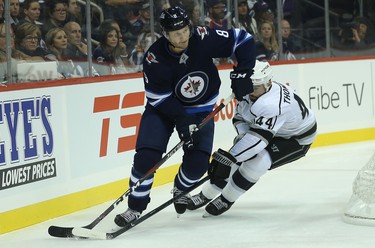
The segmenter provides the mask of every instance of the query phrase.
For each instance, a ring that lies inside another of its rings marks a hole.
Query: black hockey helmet
[[[163,10],[160,15],[160,23],[162,31],[165,36],[169,33],[167,32],[178,30],[183,28],[188,25],[190,25],[190,21],[188,16],[185,10],[178,6],[176,6]]]

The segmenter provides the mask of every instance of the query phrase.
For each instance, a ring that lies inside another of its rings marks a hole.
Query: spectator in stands
[[[27,55],[20,51],[15,48],[15,36],[13,30],[14,29],[10,29],[10,33],[9,35],[11,39],[11,62],[10,60],[12,71],[12,81],[13,83],[17,82],[17,66],[15,66],[19,63],[23,63],[27,61],[45,61],[40,57],[32,57]],[[0,26],[0,83],[4,83],[4,82],[9,80],[7,80],[7,61],[6,40],[6,35],[7,37],[5,23],[1,21]]]
[[[35,24],[39,26],[40,28],[43,25],[39,20],[41,12],[41,7],[39,2],[37,1],[39,0],[25,0],[23,3],[23,10],[24,16],[19,22],[17,25],[21,25],[21,24],[26,22]]]
[[[253,17],[254,13],[250,8],[248,4],[247,0],[239,0],[238,3],[238,22],[237,27],[242,29],[246,31],[254,36],[255,40],[258,40],[258,32],[256,20]],[[234,17],[233,19],[233,23],[236,23]]]
[[[142,33],[144,24],[142,20],[140,18],[139,7],[133,6],[131,7],[130,7],[126,13],[126,19],[122,28],[123,33],[123,37],[126,42],[127,50],[129,54],[134,48],[137,42],[137,40],[138,36]]]
[[[156,16],[159,16],[160,12],[166,9],[171,7],[171,2],[174,2],[171,0],[155,0],[154,3],[155,10],[154,13]],[[187,1],[191,2],[193,0],[176,0],[179,1]]]
[[[87,49],[87,45],[82,38],[81,27],[77,22],[71,21],[64,25],[64,30],[66,34],[68,39],[68,43],[66,51],[66,57],[74,62],[75,68],[75,74],[84,77],[89,75],[89,69],[88,65],[87,56],[88,51]],[[92,70],[92,76],[97,76],[99,75],[93,67]]]
[[[104,19],[112,19],[117,21],[120,25],[122,27],[126,25],[127,18],[126,14],[130,8],[133,8],[139,5],[141,5],[144,0],[105,0],[103,1],[98,1],[98,3],[101,7],[103,11],[104,17]],[[99,25],[100,27],[100,22]]]
[[[67,0],[49,0],[51,1],[47,2],[46,15],[47,16],[44,24],[42,28],[42,32],[43,38],[47,32],[53,28],[60,27],[61,29],[65,25],[67,16]]]
[[[67,35],[68,39],[67,56],[69,58],[73,60],[78,60],[82,61],[87,59],[88,50],[87,49],[87,45],[82,39],[81,27],[78,22],[70,21],[64,25],[64,30]]]
[[[140,4],[141,4],[145,1],[143,0],[106,0],[102,2],[104,2],[104,6],[102,3],[100,3],[105,14],[105,18],[110,19],[115,19],[115,18],[120,16],[121,15],[125,12],[126,8],[121,8],[123,7],[134,6]]]
[[[262,0],[258,0],[254,5],[254,9],[255,13],[254,17],[257,22],[257,26],[259,27],[262,22],[267,21],[274,23],[275,19],[275,17],[269,6],[266,2]]]
[[[282,41],[283,49],[282,47],[283,56],[282,60],[295,60],[296,58],[294,54],[294,53],[296,50],[296,46],[294,40],[290,37],[291,33],[291,29],[290,25],[288,21],[284,19],[284,20],[281,21],[281,27]]]
[[[226,1],[222,0],[207,0],[206,3],[207,3],[207,7],[208,15],[205,19],[205,25],[211,28],[216,29],[224,29],[222,30],[228,29],[228,20],[225,18],[227,10]]]
[[[0,85],[7,83],[7,60],[6,41],[6,37],[7,37],[5,24],[3,19],[0,24]],[[16,66],[17,61],[14,59],[11,60],[12,76],[12,81],[16,83],[17,76],[17,72],[13,69],[17,67]],[[14,48],[14,35],[13,30],[10,30],[11,44],[12,48]],[[2,2],[0,0],[0,6]],[[12,56],[14,55],[12,50]],[[0,12],[1,10],[1,5],[0,7]]]
[[[339,32],[340,43],[340,47],[347,48],[365,48],[369,45],[375,44],[374,35],[370,32],[374,32],[374,28],[371,23],[367,18],[363,17],[356,17],[353,22],[347,23],[343,25]]]
[[[15,32],[15,36],[16,48],[27,55],[35,57],[35,56],[40,58],[38,59],[42,59],[49,53],[43,49],[40,45],[41,33],[39,26],[35,24],[29,22],[25,22],[19,25],[18,25]]]
[[[103,24],[99,28],[101,36],[99,41],[100,45],[94,50],[93,54],[93,58],[96,65],[96,69],[100,75],[111,75],[131,72],[132,71],[125,67],[125,63],[129,63],[127,61],[128,55],[126,49],[120,42],[120,34],[117,29],[110,25],[101,23]]]
[[[13,29],[14,30],[15,30],[15,26],[19,23],[20,5],[20,4],[19,0],[10,0],[10,18],[11,16],[10,22]]]
[[[68,0],[67,9],[67,16],[66,21],[73,21],[77,23],[81,26],[82,26],[82,19],[81,8],[80,4],[78,4],[77,0]]]
[[[193,7],[192,10],[189,8],[187,9],[189,10],[188,15],[190,15],[190,19],[194,26],[200,26],[204,25],[204,19],[202,15],[201,9],[198,1],[196,0],[194,0],[192,6]]]
[[[170,6],[175,7],[173,6],[178,6],[185,10],[187,13],[193,25],[198,26],[203,26],[204,24],[204,22],[200,8],[200,2],[199,4],[198,0],[170,0]]]
[[[129,54],[130,52],[126,44],[125,43],[124,38],[122,35],[121,30],[119,25],[116,20],[111,19],[107,19],[102,22],[99,28],[99,29],[103,30],[104,29],[109,29],[114,28],[119,34],[119,45],[121,50],[124,50],[123,54]],[[129,65],[128,57],[124,57],[124,55],[122,58],[126,66]]]
[[[259,29],[259,41],[256,42],[256,59],[262,61],[274,61],[279,59],[279,48],[278,43],[276,38],[275,27],[273,23],[269,21],[265,21],[260,24]]]
[[[134,71],[141,72],[143,69],[143,60],[145,52],[147,51],[154,41],[153,40],[150,32],[146,31],[148,32],[144,32],[138,37],[137,44],[131,53],[129,63],[134,66]],[[155,37],[153,38],[157,39],[161,37],[161,34],[155,33],[154,32]]]
[[[142,6],[140,10],[139,9],[140,17],[139,16],[141,22],[142,20],[143,26],[143,30],[148,29],[150,29],[150,17],[151,19],[150,10],[150,5],[147,1],[146,3],[142,4]]]
[[[45,58],[51,61],[56,61],[58,65],[57,71],[64,77],[62,78],[82,77],[76,71],[76,67],[73,61],[67,58],[67,49],[68,41],[67,36],[65,32],[62,28],[53,28],[47,32],[45,37],[45,41],[46,45],[49,50],[50,54],[48,54]]]

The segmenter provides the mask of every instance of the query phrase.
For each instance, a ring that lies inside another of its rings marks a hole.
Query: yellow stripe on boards
[[[318,147],[331,145],[335,145],[347,143],[366,141],[375,139],[375,128],[366,128],[368,129],[350,130],[340,132],[336,132],[323,134],[318,134],[318,135],[312,146],[313,147]]]
[[[113,201],[122,195],[128,188],[128,178],[82,191],[63,196],[6,212],[0,213],[0,234],[12,231],[48,220],[54,218],[68,214],[87,208],[109,201]],[[346,131],[323,134],[319,134],[312,147],[317,147],[364,141],[375,140],[375,128],[369,128],[365,129],[353,130]],[[154,187],[162,185],[173,181],[178,169],[179,165],[175,165],[159,169],[155,175]],[[87,224],[96,218],[96,216],[89,220]]]
[[[32,225],[54,218],[75,212],[84,209],[109,201],[113,201],[121,196],[128,188],[129,178],[99,186],[86,190],[70,194],[24,207],[0,213],[0,234],[26,227]],[[153,187],[163,185],[172,181],[177,172],[179,165],[175,165],[159,169],[155,175]],[[93,216],[93,220],[88,220],[87,224],[94,220],[97,216]]]

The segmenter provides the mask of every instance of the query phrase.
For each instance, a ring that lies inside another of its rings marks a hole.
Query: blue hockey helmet
[[[167,32],[178,30],[183,28],[188,25],[190,25],[190,21],[188,16],[185,10],[184,10],[178,6],[174,6],[176,7],[169,8],[162,11],[160,15],[160,23],[163,34],[165,36],[169,33]]]

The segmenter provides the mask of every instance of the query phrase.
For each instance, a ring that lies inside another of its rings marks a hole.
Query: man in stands
[[[205,25],[210,28],[215,29],[227,29],[228,27],[228,22],[226,18],[225,17],[227,9],[226,4],[223,0],[207,0],[208,15],[205,19]]]

